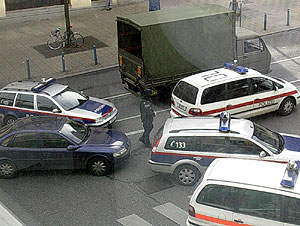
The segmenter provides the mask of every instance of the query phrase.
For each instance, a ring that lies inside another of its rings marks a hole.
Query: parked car
[[[191,116],[220,115],[221,112],[226,111],[230,112],[234,117],[245,118],[253,117],[259,115],[278,110],[279,114],[285,116],[290,114],[293,110],[295,106],[299,104],[300,93],[296,87],[292,84],[279,78],[264,75],[255,70],[238,66],[234,63],[226,63],[224,67],[189,76],[179,81],[173,90],[171,102],[171,116],[175,117],[180,116]]]
[[[186,222],[188,226],[232,225],[257,226],[291,226],[300,225],[300,183],[297,179],[300,165],[300,161],[292,161],[287,164],[281,164],[270,162],[234,159],[218,159],[209,166],[201,183],[196,189],[191,197],[189,209],[189,215]]]
[[[282,134],[272,131],[247,119],[243,119],[231,118],[230,113],[222,113],[220,117],[207,117],[209,116],[195,117],[169,118],[156,134],[153,140],[153,148],[149,162],[152,170],[156,172],[167,173],[173,174],[177,181],[183,185],[194,185],[214,159],[223,158],[235,158],[259,160],[284,163],[291,159],[300,159],[300,137],[296,135]]]
[[[114,130],[110,130],[106,128],[90,127],[65,117],[40,116],[28,117],[19,119],[12,123],[4,127],[0,131],[0,177],[5,178],[14,178],[19,170],[42,170],[65,169],[87,169],[92,175],[99,176],[105,175],[111,172],[122,162],[130,156],[130,141],[123,132]]]
[[[87,96],[65,85],[57,83],[53,77],[47,80],[43,79],[41,82],[31,81],[20,81],[11,83],[0,90],[0,116],[2,121],[5,125],[14,121],[18,118],[29,116],[44,115],[61,116],[71,118],[90,126],[108,126],[116,120],[116,116],[118,112],[117,108],[111,103],[105,100]]]

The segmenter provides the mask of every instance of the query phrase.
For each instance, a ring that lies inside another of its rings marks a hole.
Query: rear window
[[[183,81],[180,81],[176,86],[173,92],[174,95],[180,99],[186,102],[191,104],[195,104],[198,92],[198,88],[194,86]]]

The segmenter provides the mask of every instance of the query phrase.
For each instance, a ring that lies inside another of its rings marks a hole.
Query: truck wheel
[[[284,99],[280,106],[278,111],[280,115],[285,116],[290,115],[293,110],[295,106],[294,100],[290,97],[289,97],[285,99]]]
[[[17,120],[16,117],[9,115],[10,116],[6,116],[4,120],[4,124],[7,125],[12,123]]]
[[[12,162],[7,160],[2,160],[4,161],[0,161],[0,177],[3,178],[7,179],[11,179],[15,177],[16,177],[17,173],[17,169],[16,165]]]
[[[186,163],[186,165],[182,165],[177,167],[174,171],[174,174],[175,178],[179,184],[187,186],[191,186],[195,184],[199,179],[201,175],[201,174],[197,168],[191,165],[187,165]]]

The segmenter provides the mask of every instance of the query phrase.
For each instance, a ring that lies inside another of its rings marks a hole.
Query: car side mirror
[[[58,109],[53,109],[52,112],[55,113],[60,113],[62,112]]]
[[[275,84],[273,84],[273,89],[274,91],[278,91],[278,86]]]
[[[67,148],[68,151],[74,151],[79,148],[79,146],[71,145],[70,144]]]
[[[267,157],[265,156],[267,155],[265,151],[261,151],[259,155],[260,159],[261,158]]]

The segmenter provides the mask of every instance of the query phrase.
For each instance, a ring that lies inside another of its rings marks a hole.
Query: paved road
[[[105,98],[115,103],[120,112],[113,128],[124,131],[132,141],[132,155],[127,164],[108,177],[93,177],[82,171],[71,172],[67,171],[35,172],[27,172],[12,180],[1,180],[0,191],[0,199],[8,209],[12,211],[21,221],[30,226],[41,225],[47,226],[60,225],[68,226],[81,225],[152,226],[170,226],[183,225],[186,218],[189,198],[193,191],[194,187],[185,187],[177,185],[170,176],[152,173],[147,163],[151,151],[138,142],[142,127],[140,122],[138,109],[139,99],[123,89],[117,68],[113,68],[100,74],[91,74],[83,77],[69,78],[60,80],[77,89],[83,90],[85,94]],[[265,37],[266,42],[273,54],[273,59],[271,75],[280,77],[292,82],[300,88],[300,64],[300,52],[297,45],[299,33],[295,31]],[[275,112],[252,119],[274,130],[282,132],[300,134],[300,106],[288,117],[280,117]],[[157,131],[169,115],[168,109],[170,105],[159,102],[153,107],[159,112],[155,120],[155,127],[153,133]]]

